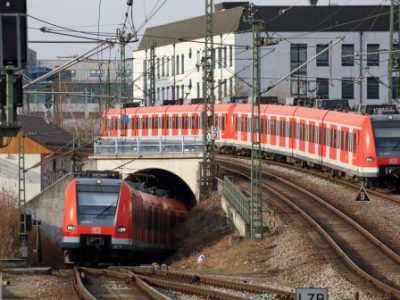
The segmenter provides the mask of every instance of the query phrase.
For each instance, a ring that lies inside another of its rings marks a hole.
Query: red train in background
[[[400,115],[391,113],[387,114],[365,115],[349,112],[348,113],[296,106],[272,105],[261,105],[261,135],[262,149],[266,156],[273,156],[282,160],[295,160],[315,167],[330,169],[333,173],[342,174],[363,180],[368,184],[383,185],[398,189],[400,181]],[[102,117],[102,137],[170,137],[202,135],[201,120],[203,107],[201,103],[196,105],[182,105],[126,108],[104,110]],[[250,150],[251,108],[250,104],[216,104],[215,109],[215,122],[218,128],[218,138],[216,142],[220,151],[227,153],[245,153]]]
[[[185,221],[188,210],[185,204],[173,199],[148,193],[140,190],[139,184],[118,179],[115,172],[95,173],[88,172],[85,177],[73,179],[66,188],[63,226],[62,230],[63,236],[62,243],[66,264],[82,261],[117,262],[131,262],[135,256],[141,253],[168,253],[174,249],[176,238],[174,233],[176,226]]]

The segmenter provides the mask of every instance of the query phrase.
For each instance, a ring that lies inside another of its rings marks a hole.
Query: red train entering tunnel
[[[176,241],[175,228],[186,220],[188,208],[185,204],[174,199],[149,193],[135,189],[135,184],[116,178],[104,178],[96,176],[91,176],[87,176],[74,179],[67,186],[65,195],[64,216],[62,232],[63,236],[62,245],[64,252],[65,263],[90,262],[121,262],[128,263],[145,254],[167,254],[175,249]]]

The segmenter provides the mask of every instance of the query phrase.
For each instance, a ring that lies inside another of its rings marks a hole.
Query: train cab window
[[[114,219],[118,202],[120,187],[120,185],[113,185],[81,184],[77,184],[77,195],[78,217],[78,224],[81,225],[112,226],[114,223]]]

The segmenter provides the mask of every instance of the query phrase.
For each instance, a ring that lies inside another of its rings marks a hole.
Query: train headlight
[[[125,233],[126,232],[126,228],[124,226],[121,226],[117,227],[117,232],[120,233]]]
[[[368,163],[371,163],[375,161],[376,160],[372,157],[367,157],[366,160]]]
[[[74,231],[75,230],[75,226],[73,225],[68,225],[67,228],[68,231]]]

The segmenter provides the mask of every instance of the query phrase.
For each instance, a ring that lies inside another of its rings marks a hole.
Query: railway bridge
[[[129,138],[103,138],[94,144],[94,154],[89,157],[89,163],[86,169],[103,170],[111,170],[118,171],[122,174],[124,179],[133,180],[139,176],[150,176],[157,181],[157,186],[164,189],[170,189],[173,195],[192,206],[199,198],[199,187],[200,163],[202,160],[203,140],[199,137],[194,137],[155,138],[151,137]]]

